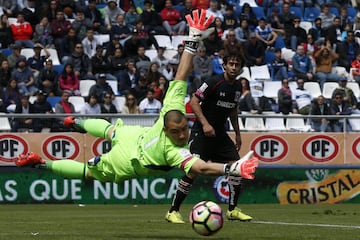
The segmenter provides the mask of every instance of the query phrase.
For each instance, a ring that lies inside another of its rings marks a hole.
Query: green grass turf
[[[186,220],[187,224],[170,224],[163,219],[169,205],[141,205],[137,206],[127,205],[42,205],[0,205],[0,240],[21,240],[25,239],[38,240],[73,240],[84,239],[88,240],[135,239],[234,239],[296,240],[301,239],[311,240],[315,239],[328,240],[345,240],[360,239],[360,206],[355,204],[319,205],[288,205],[266,204],[250,204],[242,205],[243,210],[254,217],[253,222],[233,222],[225,221],[223,229],[213,236],[209,237],[201,237],[192,230],[188,220],[188,214],[192,206],[184,205],[181,210],[183,216]],[[270,222],[277,222],[311,224],[327,224],[330,226],[292,225],[285,225],[275,224]],[[355,226],[355,228],[347,227],[339,227],[334,225]],[[222,205],[224,211],[226,206]]]

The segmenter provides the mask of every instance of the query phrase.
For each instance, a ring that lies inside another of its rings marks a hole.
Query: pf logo
[[[96,156],[109,152],[111,148],[111,142],[100,138],[96,140],[95,140],[93,144],[92,145],[92,151],[94,156]]]
[[[76,139],[73,138],[68,136],[62,135],[58,135],[50,137],[44,141],[42,148],[43,154],[49,159],[53,160],[64,159],[76,159],[78,156],[80,152],[80,147]]]
[[[353,142],[352,147],[352,151],[354,155],[357,159],[360,159],[360,138],[358,138]]]
[[[251,144],[250,149],[254,150],[254,154],[260,161],[272,163],[282,160],[285,158],[288,152],[288,144],[282,137],[273,135],[262,135],[264,136],[257,137]]]
[[[29,147],[27,142],[23,139],[22,138],[15,135],[9,134],[5,134],[0,136],[0,161],[8,162],[12,162],[21,154],[23,154],[28,153]]]
[[[306,158],[311,161],[316,162],[325,162],[333,160],[338,154],[339,152],[339,145],[335,139],[331,137],[324,135],[317,135],[309,138],[305,141],[302,147],[302,151]]]

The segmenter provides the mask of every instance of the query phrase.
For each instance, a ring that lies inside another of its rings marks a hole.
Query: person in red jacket
[[[34,44],[32,40],[31,40],[33,32],[33,30],[30,23],[25,21],[23,13],[19,12],[17,16],[17,20],[15,23],[11,24],[11,29],[15,43],[16,44],[23,46],[21,47],[29,48],[33,48]]]
[[[208,9],[210,5],[210,0],[193,0],[192,3],[193,8],[198,9]]]
[[[165,4],[165,8],[162,10],[160,14],[162,18],[163,22],[162,24],[163,26],[170,36],[177,35],[184,35],[186,24],[186,22],[181,20],[181,16],[179,12],[174,8],[171,0],[166,0]]]

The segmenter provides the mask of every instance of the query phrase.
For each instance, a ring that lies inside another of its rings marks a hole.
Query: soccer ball
[[[192,209],[190,213],[189,219],[195,232],[201,235],[205,236],[209,236],[214,234],[222,228],[223,224],[223,213],[221,207],[215,203],[211,201],[203,201],[196,204]]]

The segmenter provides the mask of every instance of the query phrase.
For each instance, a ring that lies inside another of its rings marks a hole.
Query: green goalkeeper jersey
[[[118,182],[128,179],[141,176],[158,175],[174,167],[178,167],[188,173],[192,165],[198,158],[192,156],[187,145],[182,147],[177,146],[172,143],[163,130],[165,113],[171,110],[178,110],[185,113],[184,101],[188,84],[184,81],[175,80],[171,82],[167,91],[159,117],[152,127],[128,126],[123,125],[121,118],[116,122],[114,135],[112,141],[112,148],[110,152],[102,155],[100,167],[102,172],[106,175],[108,171],[114,177],[113,181]],[[109,180],[107,177],[103,180]]]

